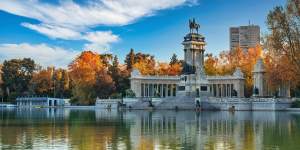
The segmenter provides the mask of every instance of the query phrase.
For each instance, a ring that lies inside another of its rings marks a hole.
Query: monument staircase
[[[156,104],[154,104],[155,109],[181,109],[179,110],[190,109],[188,110],[194,109],[196,108],[195,99],[195,97],[183,96],[179,96],[175,97],[171,97],[163,98],[162,101]]]

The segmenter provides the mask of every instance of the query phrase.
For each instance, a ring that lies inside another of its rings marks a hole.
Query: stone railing
[[[168,76],[164,75],[162,76],[156,75],[150,76],[152,75],[148,75],[142,76],[144,75],[141,75],[137,76],[131,77],[131,79],[163,79],[176,80],[180,80],[180,76]]]
[[[231,75],[227,75],[225,76],[207,76],[207,80],[221,80],[234,79],[232,80],[237,79],[245,79],[243,78]]]
[[[207,100],[211,102],[290,102],[293,100],[290,98],[259,98],[257,97],[245,98],[225,97],[221,98],[213,97],[209,97]]]
[[[16,101],[29,101],[42,100],[46,100],[49,98],[47,97],[20,97],[16,98]]]
[[[96,103],[111,103],[118,102],[122,102],[122,99],[98,99],[97,98]]]

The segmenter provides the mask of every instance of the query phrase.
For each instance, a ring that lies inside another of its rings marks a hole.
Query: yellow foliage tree
[[[228,52],[221,52],[219,56],[220,57],[213,57],[211,54],[207,55],[204,65],[205,70],[208,75],[228,75],[233,74],[233,73],[238,66],[244,74],[246,87],[245,88],[246,92],[245,95],[248,96],[252,95],[252,88],[253,84],[252,80],[252,71],[257,59],[261,56],[262,50],[261,46],[257,44],[257,46],[253,48],[249,48],[248,51],[244,51],[240,48],[239,47],[236,49],[232,51]]]
[[[70,75],[72,81],[73,87],[72,94],[73,92],[73,100],[78,102],[82,104],[91,104],[95,102],[96,93],[94,91],[94,87],[97,81],[97,73],[98,73],[104,69],[105,69],[103,64],[98,54],[90,51],[86,51],[82,52],[80,56],[79,56],[69,65]]]
[[[181,63],[173,63],[175,64],[171,64],[169,67],[168,71],[168,75],[175,76],[176,75],[180,75],[182,71],[182,67]]]
[[[53,85],[52,84],[52,76],[53,68],[48,68],[34,73],[32,78],[30,82],[30,88],[33,93],[40,95],[49,95],[52,90]]]

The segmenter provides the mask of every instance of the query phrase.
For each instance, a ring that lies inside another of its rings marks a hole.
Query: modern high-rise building
[[[230,50],[234,50],[235,48],[239,46],[245,51],[246,51],[250,48],[254,47],[258,44],[260,43],[260,27],[257,25],[248,25],[248,26],[230,27]]]

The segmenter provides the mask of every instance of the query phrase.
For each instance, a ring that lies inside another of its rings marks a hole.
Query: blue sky
[[[112,53],[118,55],[120,60],[123,61],[125,56],[132,47],[137,52],[149,53],[155,56],[158,61],[168,61],[172,54],[176,53],[181,59],[183,54],[181,44],[183,37],[188,31],[187,20],[194,17],[201,26],[200,31],[206,38],[207,45],[206,52],[216,54],[223,50],[227,50],[229,46],[229,27],[234,26],[247,25],[249,21],[261,27],[261,33],[267,33],[265,21],[268,13],[275,6],[285,4],[285,0],[172,0],[125,0],[121,1],[105,0],[14,0],[0,0],[0,62],[6,59],[27,57],[31,57],[38,63],[44,66],[53,65],[60,67],[64,67],[82,51],[88,49],[101,53]]]

